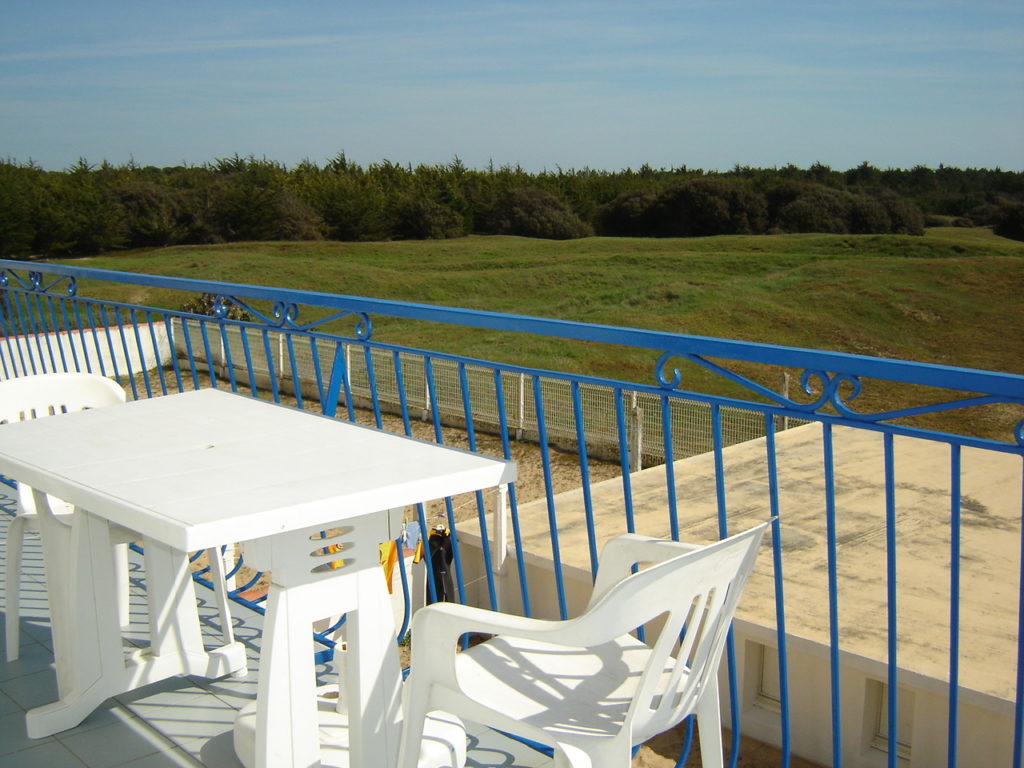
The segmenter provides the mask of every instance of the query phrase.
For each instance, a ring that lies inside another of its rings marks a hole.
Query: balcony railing
[[[1022,481],[1024,473],[1024,376],[819,351],[348,296],[0,260],[0,379],[70,369],[115,377],[135,399],[200,387],[219,387],[517,460],[521,479],[510,491],[507,520],[478,495],[417,508],[409,514],[425,533],[440,523],[452,533],[455,595],[461,601],[535,616],[566,617],[584,602],[602,542],[622,530],[699,541],[721,537],[768,518],[773,532],[736,620],[723,667],[724,723],[732,729],[731,760],[737,762],[741,732],[778,746],[782,766],[794,755],[832,766],[1021,765],[1024,704]],[[502,338],[548,338],[638,350],[650,355],[650,380],[634,382],[536,368],[439,351],[466,329],[483,329]],[[109,288],[126,285],[180,293],[178,306],[202,293],[215,295],[212,316],[105,300]],[[373,326],[431,325],[437,349],[411,348]],[[260,611],[259,578],[234,561],[235,599]],[[699,368],[729,383],[729,397],[688,390],[689,373]],[[433,570],[426,568],[427,595],[438,595]],[[319,635],[327,653],[333,628]],[[777,384],[798,381],[796,395]]]

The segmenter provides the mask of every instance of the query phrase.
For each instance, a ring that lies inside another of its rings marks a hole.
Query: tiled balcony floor
[[[109,700],[77,727],[44,739],[30,740],[25,733],[24,711],[57,699],[41,550],[37,536],[27,537],[21,591],[21,649],[19,661],[7,664],[0,635],[0,764],[6,768],[112,768],[119,766],[138,768],[193,767],[242,768],[233,750],[232,733],[235,711],[255,697],[257,667],[263,618],[241,606],[233,605],[236,638],[246,645],[250,669],[247,679],[172,678]],[[543,765],[548,758],[492,732],[470,726],[469,767],[533,768]],[[141,559],[132,554],[132,624],[126,634],[129,642],[146,642],[146,620]],[[211,645],[217,644],[219,619],[212,603],[212,593],[199,586],[200,616]],[[0,510],[0,555],[6,556],[6,530],[11,517]],[[321,682],[329,682],[330,665],[322,665],[316,670]],[[0,592],[6,597],[0,567]]]

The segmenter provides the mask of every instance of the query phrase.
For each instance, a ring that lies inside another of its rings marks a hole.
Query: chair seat
[[[501,714],[556,736],[559,740],[571,743],[583,739],[614,735],[622,726],[652,650],[632,635],[625,635],[610,642],[592,648],[577,648],[499,635],[456,655],[455,666],[459,686],[464,694],[477,701],[500,702]],[[641,727],[648,719],[641,714],[634,721],[634,731],[648,730]],[[670,659],[663,675],[670,675],[674,665]],[[635,733],[642,740],[659,731],[653,729],[649,734]]]

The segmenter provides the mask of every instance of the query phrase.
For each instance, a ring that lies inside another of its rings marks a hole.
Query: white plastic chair
[[[38,418],[85,409],[125,403],[126,393],[116,382],[99,375],[84,373],[57,373],[21,377],[0,382],[0,424]],[[17,512],[8,529],[5,580],[6,602],[5,633],[7,661],[14,661],[19,657],[20,613],[20,578],[24,535],[41,527],[31,487],[19,482]],[[59,570],[70,554],[70,526],[74,507],[54,497],[48,497],[52,520],[47,529],[58,555],[47,559],[48,579],[62,579],[65,575]],[[122,627],[130,623],[128,585],[127,544],[139,537],[126,529],[117,548],[116,563],[118,590],[118,609]],[[221,558],[215,550],[208,550],[213,578],[222,624],[225,644],[234,640]]]
[[[633,746],[671,728],[693,713],[697,716],[703,765],[707,768],[723,766],[717,671],[730,624],[767,524],[705,547],[627,534],[608,541],[603,551],[592,596],[582,616],[564,621],[548,621],[512,616],[446,602],[423,607],[412,620],[412,671],[404,687],[405,725],[399,759],[399,768],[412,768],[426,712],[437,709],[554,748],[554,765],[575,768],[628,768]],[[456,653],[459,638],[467,631],[495,636],[467,650]],[[641,641],[631,632],[646,624],[647,643]],[[632,573],[633,565],[655,564]]]

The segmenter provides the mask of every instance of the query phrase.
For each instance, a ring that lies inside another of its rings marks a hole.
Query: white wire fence
[[[576,452],[582,439],[588,456],[619,461],[624,448],[632,471],[666,461],[664,408],[667,403],[673,460],[713,450],[712,405],[691,399],[513,371],[499,369],[501,392],[497,391],[495,367],[345,342],[332,340],[208,323],[205,334],[199,322],[176,325],[173,341],[177,356],[208,364],[219,378],[232,380],[239,386],[271,387],[317,400],[326,387],[336,360],[344,367],[347,387],[342,388],[340,405],[379,408],[382,412],[401,414],[404,402],[409,418],[432,419],[436,408],[438,421],[447,426],[467,426],[467,410],[476,430],[498,434],[503,423],[513,439],[537,442],[541,438],[541,412],[547,444]],[[757,411],[721,405],[722,445],[731,445],[764,436],[764,415]],[[798,420],[788,419],[782,427],[795,426]]]

